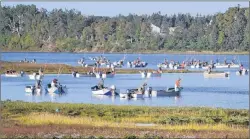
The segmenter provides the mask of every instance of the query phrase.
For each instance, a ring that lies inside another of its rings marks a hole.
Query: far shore
[[[216,52],[210,51],[146,51],[140,52],[134,51],[136,52],[130,51],[132,50],[125,52],[111,52],[95,51],[78,51],[80,52],[73,51],[75,52],[63,51],[58,52],[54,51],[34,51],[16,50],[12,51],[6,50],[2,50],[2,52],[29,52],[46,53],[77,53],[94,54],[98,53],[113,54],[181,54],[198,55],[249,55],[249,51],[243,51],[239,52],[229,51]]]

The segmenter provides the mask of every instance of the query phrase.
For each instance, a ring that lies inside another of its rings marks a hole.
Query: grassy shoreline
[[[219,52],[207,51],[142,51],[144,52],[131,51],[125,52],[126,51],[122,52],[104,52],[105,54],[191,54],[200,55],[204,54],[205,55],[209,54],[218,55],[249,55],[249,52],[247,51],[238,52],[226,51]],[[25,50],[2,50],[2,52],[34,52],[45,53],[49,52],[54,53],[60,53],[60,52],[52,51],[46,51],[28,50],[29,51]],[[104,51],[86,51],[74,52],[62,51],[62,52],[69,53],[83,53],[87,54],[100,53],[104,53],[102,52]]]
[[[74,134],[78,137],[101,136],[106,138],[111,137],[118,137],[122,138],[127,137],[143,137],[147,136],[180,138],[188,136],[194,138],[198,137],[207,138],[214,138],[216,137],[223,138],[227,137],[232,138],[244,138],[248,137],[248,127],[249,123],[248,114],[248,110],[240,110],[216,108],[198,107],[159,107],[137,106],[122,106],[93,104],[80,104],[58,103],[43,102],[41,103],[33,103],[18,101],[2,101],[2,124],[3,132],[5,137],[24,136],[34,137],[57,136],[61,135],[69,137]],[[139,126],[138,123],[152,124],[155,126]]]
[[[85,73],[89,71],[92,71],[92,68],[90,67],[72,66],[64,64],[41,64],[27,63],[13,62],[1,61],[1,74],[3,74],[8,70],[14,70],[19,71],[23,70],[25,72],[29,74],[35,72],[37,72],[39,68],[40,68],[44,69],[44,73],[47,74],[58,74],[60,71],[60,74],[71,74],[73,70],[77,71],[80,73]],[[143,70],[140,69],[137,69],[133,68],[134,69],[116,69],[116,73],[119,74],[140,74],[138,73]],[[202,70],[198,71],[193,71],[185,69],[183,70],[163,70],[163,73],[203,73],[203,71]],[[110,71],[110,69],[108,68],[99,68],[100,71]],[[147,69],[149,71],[155,71],[152,69],[144,68]]]

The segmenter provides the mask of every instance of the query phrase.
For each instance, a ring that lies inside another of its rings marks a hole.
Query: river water
[[[182,78],[181,86],[184,88],[179,97],[159,97],[155,98],[133,99],[128,100],[117,97],[99,96],[93,96],[91,92],[90,88],[98,83],[98,79],[88,77],[74,78],[70,75],[64,74],[58,75],[46,74],[43,80],[43,86],[51,82],[51,79],[58,78],[61,84],[66,85],[69,89],[68,94],[60,96],[52,96],[43,94],[40,96],[31,96],[24,92],[24,87],[35,83],[27,77],[13,78],[8,78],[3,75],[1,77],[1,99],[5,100],[9,99],[14,100],[20,100],[32,102],[41,102],[45,101],[75,103],[111,104],[116,105],[126,105],[161,106],[181,106],[179,107],[187,106],[216,107],[240,109],[249,109],[249,75],[241,76],[237,76],[234,72],[238,69],[226,69],[231,73],[229,78],[213,79],[204,79],[203,74],[201,73],[186,73],[180,74],[174,73],[164,74],[159,78],[149,78],[146,83],[154,89],[163,89],[169,87],[173,87],[176,79]],[[25,58],[28,60],[36,59],[38,63],[63,63],[73,65],[77,65],[76,61],[82,57],[93,57],[98,55],[96,54],[85,54],[63,53],[2,53],[2,60],[11,61],[19,61]],[[133,60],[139,57],[149,63],[148,68],[156,68],[156,64],[162,62],[164,58],[181,61],[187,58],[192,57],[199,59],[209,59],[207,60],[218,58],[222,60],[226,57],[231,60],[235,55],[222,55],[218,56],[208,55],[169,55],[159,54],[155,55],[149,54],[146,55],[142,54],[126,54],[127,59]],[[113,78],[109,78],[105,79],[105,85],[109,87],[114,84],[119,89],[123,92],[127,89],[132,88],[138,88],[144,81],[139,74],[118,74]],[[121,54],[104,54],[104,56],[112,61],[121,59],[125,55]],[[241,55],[236,57],[245,67],[249,67],[248,55]]]

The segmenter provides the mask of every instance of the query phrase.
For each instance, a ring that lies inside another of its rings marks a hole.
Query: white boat
[[[209,73],[206,71],[203,73],[205,79],[206,78],[225,78],[229,77],[229,73],[227,72],[219,73],[215,73],[211,72],[213,73]]]
[[[52,94],[63,94],[68,92],[68,90],[66,86],[52,87],[51,84],[48,84],[48,87],[46,88],[46,92]]]
[[[96,75],[94,73],[90,74],[86,74],[88,73],[84,74],[76,73],[76,78],[85,77],[96,77]]]
[[[158,64],[157,67],[160,68],[168,68],[168,65],[161,63],[163,64]]]
[[[111,73],[107,74],[100,74],[96,73],[95,76],[96,74],[96,78],[113,78],[115,74]]]
[[[117,95],[121,92],[120,91],[116,89],[114,85],[113,84],[110,88],[109,90],[107,87],[106,87],[102,89],[97,89],[96,87],[92,87],[91,90],[93,95],[113,95],[111,96]]]
[[[41,95],[42,91],[42,87],[38,88],[35,88],[35,86],[30,85],[25,87],[25,91],[26,93],[30,93],[38,95]]]
[[[39,73],[34,73],[30,75],[28,75],[29,77],[29,79],[34,80],[41,80],[43,77],[43,75],[39,75]]]
[[[243,69],[241,73],[239,72],[241,71],[236,71],[236,75],[248,75],[249,69],[247,70],[248,69]]]
[[[155,73],[149,72],[145,73],[143,72],[139,72],[141,73],[141,77],[144,78],[157,77],[161,77],[161,73]]]
[[[215,68],[238,68],[241,66],[238,64],[224,64],[216,63],[215,66]]]
[[[175,90],[174,86],[173,88],[168,88],[165,90],[155,90],[149,89],[145,92],[144,97],[155,97],[166,96],[170,96],[168,97],[173,96],[179,96],[181,91],[183,88],[181,87],[176,90]]]
[[[140,90],[139,92],[138,89],[127,89],[126,93],[121,93],[119,94],[120,98],[143,98],[144,96],[144,92],[143,94]]]
[[[8,77],[22,77],[22,75],[18,73],[16,74],[7,74],[6,72],[5,76]]]
[[[204,66],[201,68],[207,70],[208,68],[208,66]]]
[[[194,65],[189,66],[193,69],[196,68],[200,68],[202,67],[198,64]]]
[[[23,77],[24,73],[22,72],[19,73],[15,71],[7,71],[5,74],[6,77]]]
[[[146,72],[140,72],[142,78],[150,78],[152,73],[150,72],[144,73]]]
[[[174,69],[174,66],[171,62],[169,65],[169,69]]]

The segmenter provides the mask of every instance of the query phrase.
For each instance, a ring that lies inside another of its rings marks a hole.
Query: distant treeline
[[[249,8],[241,8],[238,6],[229,8],[225,13],[220,13],[213,15],[202,16],[198,14],[194,17],[189,14],[163,15],[159,12],[151,15],[144,15],[140,16],[131,14],[127,16],[119,15],[115,17],[93,16],[85,16],[80,12],[73,9],[69,10],[55,9],[49,12],[43,8],[39,9],[34,5],[18,5],[14,7],[1,6],[0,13],[0,45],[4,50],[13,51],[81,51],[104,52],[123,52],[164,51],[244,51],[249,50],[249,44],[250,40],[249,33]]]

